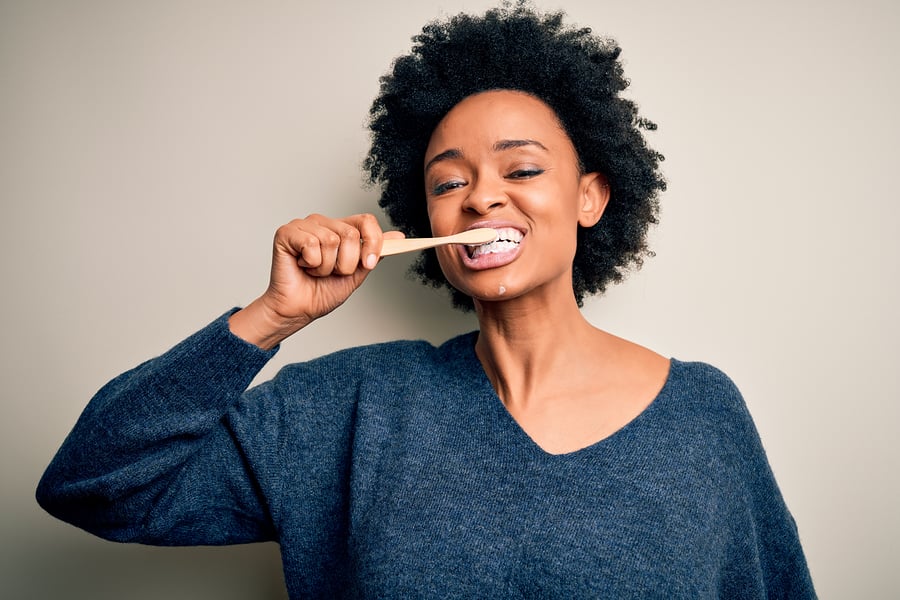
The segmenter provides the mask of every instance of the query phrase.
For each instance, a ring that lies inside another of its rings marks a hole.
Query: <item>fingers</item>
[[[294,257],[298,265],[311,275],[322,277],[332,275],[351,275],[361,269],[372,270],[377,264],[384,235],[375,217],[369,214],[363,214],[340,219],[335,219],[319,215],[311,215],[304,219],[298,219],[281,227],[276,234],[276,250],[279,246]],[[395,237],[396,233],[388,236]]]
[[[361,263],[364,268],[371,270],[377,265],[380,254],[382,244],[383,234],[382,230],[375,217],[370,214],[354,215],[348,219],[356,228],[360,233],[362,242],[360,247]]]
[[[257,305],[263,309],[248,313],[265,316],[252,321],[260,331],[276,323],[275,332],[281,339],[338,307],[360,286],[379,259],[383,239],[402,237],[400,232],[383,233],[373,215],[357,215],[341,219],[334,219],[319,215],[311,215],[304,219],[297,219],[277,229],[275,238],[269,286]],[[265,343],[273,341],[266,337]]]

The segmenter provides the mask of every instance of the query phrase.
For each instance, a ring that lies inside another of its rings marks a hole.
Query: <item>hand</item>
[[[342,304],[362,283],[370,272],[378,263],[383,239],[402,238],[402,232],[383,232],[372,214],[363,214],[340,219],[329,218],[321,215],[311,215],[304,219],[297,219],[279,228],[275,235],[269,286],[264,294],[244,309],[231,316],[230,326],[233,333],[263,348],[271,348],[314,320],[327,314]]]

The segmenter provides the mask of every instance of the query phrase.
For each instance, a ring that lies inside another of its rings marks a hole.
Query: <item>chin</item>
[[[489,303],[503,302],[520,298],[524,295],[521,289],[509,284],[504,284],[499,283],[489,288],[483,287],[476,291],[470,290],[463,290],[463,292],[470,296],[474,302]]]

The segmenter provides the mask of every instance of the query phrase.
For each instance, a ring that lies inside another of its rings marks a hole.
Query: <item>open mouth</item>
[[[507,252],[516,248],[524,237],[522,232],[517,229],[508,227],[504,227],[494,229],[497,233],[497,239],[491,243],[476,245],[466,245],[466,251],[470,259],[474,259],[484,255]]]

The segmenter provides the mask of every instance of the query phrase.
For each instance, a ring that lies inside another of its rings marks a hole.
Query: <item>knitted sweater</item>
[[[275,540],[280,544],[287,587],[292,598],[815,598],[795,525],[781,497],[745,403],[729,379],[709,365],[672,360],[668,380],[650,407],[618,432],[586,448],[560,456],[546,453],[517,426],[494,392],[474,352],[475,333],[459,336],[436,348],[426,342],[395,342],[351,349],[285,368],[271,381],[246,391],[253,377],[272,355],[230,334],[225,315],[164,354],[112,380],[91,401],[38,484],[38,502],[56,516],[107,539],[163,545],[225,544]]]

